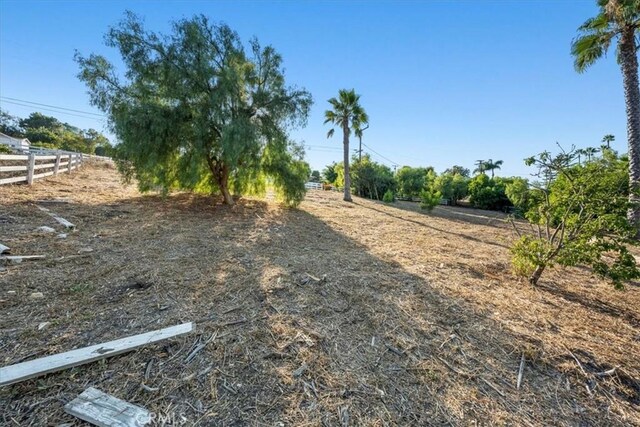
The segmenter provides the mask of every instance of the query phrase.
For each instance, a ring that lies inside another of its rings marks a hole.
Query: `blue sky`
[[[596,13],[595,0],[393,1],[282,1],[278,2],[256,1],[213,2],[207,1],[0,1],[0,107],[19,117],[38,110],[80,127],[104,129],[100,119],[72,116],[9,103],[7,97],[99,114],[89,103],[85,87],[76,77],[78,69],[72,58],[76,49],[85,55],[95,51],[117,61],[117,53],[103,44],[103,36],[109,26],[118,22],[127,8],[144,17],[148,29],[167,31],[170,21],[200,13],[230,25],[246,41],[254,35],[264,44],[271,44],[282,54],[289,84],[303,86],[312,93],[315,101],[307,128],[294,131],[291,137],[308,145],[307,159],[315,170],[341,158],[341,137],[327,138],[322,116],[328,100],[341,88],[355,88],[370,116],[370,127],[362,141],[378,153],[373,158],[389,165],[434,166],[438,172],[456,163],[472,169],[476,159],[505,160],[500,175],[528,175],[531,171],[521,159],[547,149],[553,150],[557,141],[564,146],[599,146],[603,134],[615,134],[614,148],[626,151],[625,115],[621,78],[613,53],[581,76],[574,71],[569,46],[578,26]]]

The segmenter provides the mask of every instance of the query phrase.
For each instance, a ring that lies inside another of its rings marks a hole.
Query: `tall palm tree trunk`
[[[638,77],[638,61],[636,51],[636,43],[635,39],[634,28],[631,27],[624,30],[621,35],[619,43],[620,55],[620,60],[623,78],[623,82],[627,119],[627,132],[628,140],[630,199],[633,205],[628,212],[628,218],[632,224],[636,227],[637,235],[640,235],[640,206],[638,203],[640,199],[636,196],[640,187],[640,91]]]
[[[344,157],[344,201],[352,202],[352,199],[350,189],[351,181],[350,177],[349,156],[349,134],[350,130],[347,124],[343,124],[343,135]]]

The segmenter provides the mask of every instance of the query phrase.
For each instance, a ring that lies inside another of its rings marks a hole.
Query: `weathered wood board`
[[[116,398],[93,387],[89,387],[74,400],[64,406],[65,412],[99,427],[140,427],[148,424],[151,420],[149,411],[141,407]]]
[[[194,328],[194,323],[187,323],[99,344],[16,364],[0,368],[0,386],[8,385],[64,369],[73,367],[134,350],[145,345],[191,332]]]

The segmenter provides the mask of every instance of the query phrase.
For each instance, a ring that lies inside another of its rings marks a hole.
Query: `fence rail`
[[[25,182],[30,185],[36,180],[40,179],[63,172],[70,172],[80,166],[83,160],[83,155],[78,153],[68,153],[46,154],[28,153],[30,154],[0,154],[0,185]]]

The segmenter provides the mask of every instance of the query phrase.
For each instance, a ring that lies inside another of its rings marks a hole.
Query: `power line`
[[[362,145],[369,149],[372,152],[381,158],[384,159],[389,162],[393,165],[397,165],[398,163],[393,161],[377,152],[370,147],[364,143],[362,143]]]
[[[62,111],[44,107],[38,107],[31,105],[5,100],[0,100],[3,103],[7,103],[19,106],[46,111],[78,117],[97,121],[102,122],[105,117],[100,118],[96,117],[86,116],[78,114]]]
[[[73,109],[62,107],[46,104],[35,102],[14,98],[10,97],[0,96],[0,99],[4,100],[8,102],[13,101],[40,106],[48,107],[67,111],[103,117],[106,115],[102,114]]]

